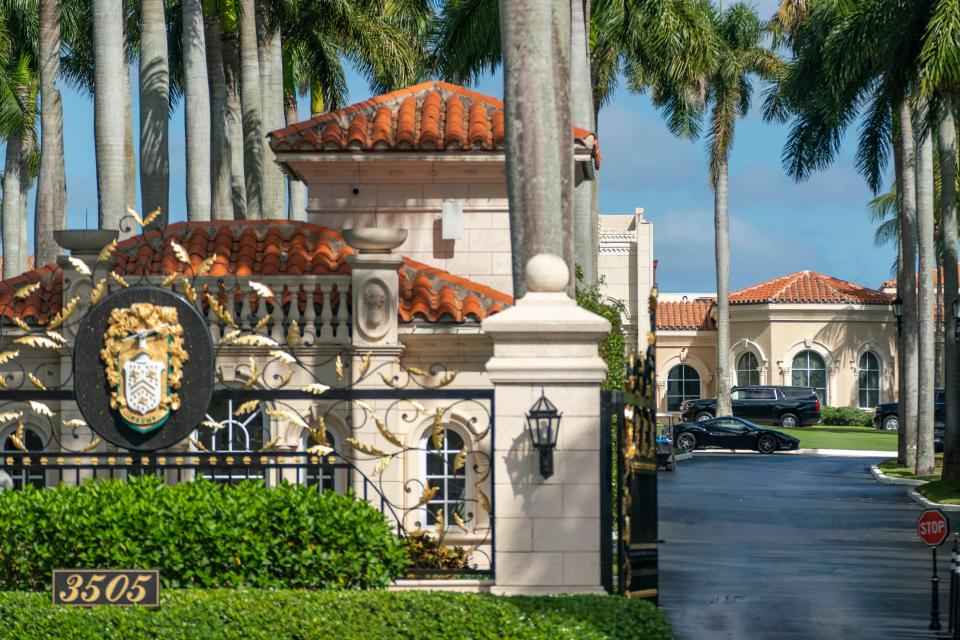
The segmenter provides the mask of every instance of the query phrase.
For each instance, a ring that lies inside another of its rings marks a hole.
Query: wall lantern
[[[545,479],[553,475],[553,452],[556,446],[561,416],[552,402],[547,399],[542,391],[540,397],[527,413],[527,427],[533,445],[539,450],[540,460],[540,474]]]
[[[442,202],[441,213],[441,238],[444,240],[453,240],[460,239],[463,234],[463,205],[462,201],[450,199],[446,199]]]
[[[955,342],[960,343],[960,295],[954,299],[952,306],[953,315],[955,322]]]
[[[897,321],[897,328],[898,336],[902,336],[902,327],[903,305],[903,301],[899,295],[892,301],[892,306],[894,315]]]

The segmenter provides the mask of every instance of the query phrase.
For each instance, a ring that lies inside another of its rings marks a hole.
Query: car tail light
[[[815,409],[818,414],[821,410],[821,406],[818,396],[815,401]]]

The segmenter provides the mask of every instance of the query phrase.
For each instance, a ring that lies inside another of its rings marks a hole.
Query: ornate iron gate
[[[646,599],[656,603],[658,594],[658,528],[656,434],[656,389],[655,332],[650,332],[646,354],[640,356],[635,352],[631,354],[623,391],[601,391],[601,578],[607,592]],[[651,321],[654,320],[657,292],[655,287],[650,296]]]

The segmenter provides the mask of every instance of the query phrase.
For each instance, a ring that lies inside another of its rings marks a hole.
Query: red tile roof
[[[274,152],[297,151],[349,152],[356,151],[432,151],[499,152],[504,150],[505,135],[503,101],[443,81],[430,81],[399,90],[338,110],[317,115],[307,120],[269,133],[270,143]],[[573,128],[574,141],[591,152],[598,167],[601,160],[596,134],[583,129]]]
[[[209,273],[214,276],[233,274],[240,276],[303,275],[349,275],[352,269],[345,259],[354,250],[345,244],[339,232],[314,224],[280,220],[231,222],[178,223],[148,234],[153,240],[162,232],[162,250],[156,251],[139,236],[120,242],[114,254],[116,265],[114,271],[124,276],[159,275],[185,271],[188,267],[176,259],[170,240],[175,240],[188,251],[194,269],[210,255],[217,254],[218,258]],[[405,258],[399,272],[400,288],[400,317],[403,323],[421,319],[431,322],[480,320],[512,304],[511,296],[480,284]],[[54,263],[0,283],[0,315],[17,316],[29,322],[44,324],[61,309],[63,270]],[[17,289],[39,281],[42,286],[23,300],[13,299]]]
[[[659,301],[656,310],[656,328],[663,330],[710,330],[715,329],[715,325],[709,314],[716,302],[712,299],[697,299],[688,301]]]
[[[893,296],[857,284],[810,271],[803,271],[777,278],[731,293],[729,299],[731,305],[756,304],[819,304],[834,303],[857,304],[890,304]],[[685,301],[660,301],[657,307],[657,328],[664,330],[712,330],[717,327],[709,315],[716,302],[712,297]]]
[[[880,289],[886,289],[888,288],[895,289],[897,285],[896,278],[892,278],[885,281],[881,284]],[[936,286],[942,283],[942,277],[943,277],[941,269],[937,268],[934,273],[934,280]],[[958,272],[960,272],[960,262],[958,262]],[[914,275],[918,277],[918,273]]]
[[[773,303],[836,303],[859,304],[889,304],[891,299],[889,295],[854,283],[810,271],[801,271],[758,284],[735,292],[730,295],[730,304]]]

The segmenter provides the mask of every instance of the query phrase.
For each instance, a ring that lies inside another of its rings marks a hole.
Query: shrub
[[[425,533],[415,533],[409,535],[405,542],[407,551],[411,564],[411,568],[424,569],[449,570],[451,574],[469,568],[470,552],[462,546],[441,544],[438,539]]]
[[[78,487],[0,492],[0,590],[48,588],[53,568],[158,568],[165,587],[238,587],[368,588],[385,586],[402,574],[406,559],[403,547],[382,515],[361,499],[329,492],[321,493],[314,488],[286,483],[267,490],[254,480],[231,486],[202,480],[170,486],[153,477],[88,482]]]
[[[873,414],[869,411],[851,407],[832,407],[826,406],[821,408],[821,424],[827,425],[844,426],[861,426],[868,427],[872,426],[872,422]]]
[[[673,637],[662,612],[646,601],[607,596],[509,597],[457,593],[369,591],[363,592],[317,592],[233,590],[205,591],[165,591],[160,609],[120,608],[75,609],[51,606],[48,594],[0,593],[0,619],[7,637],[23,640],[89,640],[105,638],[149,638],[157,640],[200,638],[207,640],[297,640],[362,638],[385,640],[419,638],[540,640],[546,638],[562,640],[665,640]]]
[[[576,301],[579,306],[608,320],[611,325],[611,332],[599,343],[599,354],[607,366],[607,376],[602,386],[603,390],[618,390],[623,388],[627,363],[627,345],[622,326],[622,319],[625,313],[625,307],[622,301],[611,298],[604,298],[598,286],[605,283],[602,275],[598,284],[584,284],[581,266],[575,265],[575,290]]]

